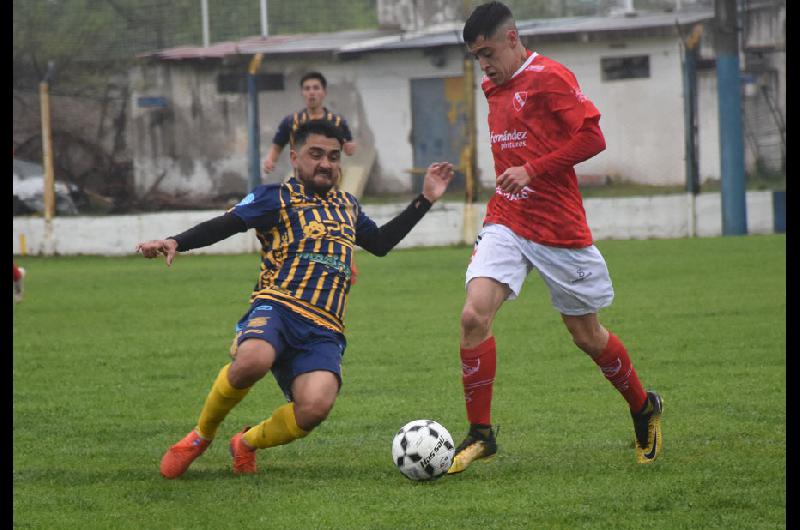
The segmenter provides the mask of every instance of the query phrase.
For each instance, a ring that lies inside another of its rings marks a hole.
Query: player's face
[[[326,93],[325,89],[324,89],[320,80],[316,79],[307,79],[302,85],[301,89],[302,95],[308,109],[316,109],[322,106]]]
[[[337,139],[317,134],[310,134],[303,145],[297,150],[293,149],[290,153],[292,164],[296,171],[297,178],[310,192],[325,195],[337,182],[340,172],[341,145]]]
[[[468,45],[468,50],[478,62],[481,69],[488,78],[499,86],[509,80],[519,67],[519,43],[517,30],[500,28],[488,39],[480,35],[473,44]]]

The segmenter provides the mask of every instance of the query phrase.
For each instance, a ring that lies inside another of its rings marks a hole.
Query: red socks
[[[460,352],[462,371],[462,378],[468,421],[472,424],[491,425],[491,407],[492,391],[496,373],[496,347],[494,337],[490,337],[474,348],[470,349],[461,348]]]
[[[631,411],[635,413],[640,411],[646,402],[647,397],[623,344],[615,335],[609,332],[609,338],[605,348],[598,358],[593,359],[604,375],[622,395],[628,403]]]
[[[491,425],[491,405],[493,385],[496,373],[496,346],[494,337],[490,337],[474,348],[470,349],[461,348],[460,352],[462,371],[462,380],[468,420],[470,424]],[[599,357],[594,360],[604,375],[626,400],[632,412],[639,412],[647,402],[647,396],[623,344],[614,334],[609,332],[608,343]]]

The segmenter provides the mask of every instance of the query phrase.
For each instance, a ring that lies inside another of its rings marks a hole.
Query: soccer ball
[[[425,481],[441,477],[449,468],[452,463],[454,455],[454,447],[453,440],[447,429],[437,422],[432,420],[423,419],[412,421],[403,426],[394,437],[392,444],[392,454],[394,463],[401,473],[411,480]]]

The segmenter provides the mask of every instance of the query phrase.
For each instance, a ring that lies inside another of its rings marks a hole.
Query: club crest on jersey
[[[527,98],[527,92],[523,91],[515,92],[513,99],[513,106],[515,111],[519,112],[525,105]]]
[[[311,221],[303,228],[304,236],[311,239],[320,239],[324,237],[327,232],[326,228],[324,224],[318,221]]]

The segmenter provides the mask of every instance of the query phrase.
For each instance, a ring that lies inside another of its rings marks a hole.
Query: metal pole
[[[40,94],[42,137],[44,180],[44,216],[46,220],[50,220],[54,215],[55,205],[53,156],[52,139],[48,85],[47,81],[42,81],[39,86]]]
[[[463,243],[472,244],[476,236],[474,215],[474,205],[477,201],[477,143],[475,96],[475,86],[474,63],[470,54],[464,53],[463,72],[466,112],[467,142],[460,161],[465,175],[465,200],[463,222]],[[465,0],[463,6],[465,19],[470,15],[470,2]]]
[[[264,54],[258,53],[252,57],[249,65],[248,76],[248,135],[249,189],[251,191],[261,184],[260,151],[260,139],[259,106],[257,84],[257,72]]]
[[[721,175],[722,229],[723,235],[742,235],[747,233],[744,150],[741,95],[741,78],[739,62],[739,53],[736,0],[716,0],[715,5],[716,33],[715,45],[719,108]]]
[[[261,36],[265,38],[268,37],[268,6],[267,0],[260,0],[260,5],[261,27]]]
[[[53,255],[53,236],[52,221],[55,211],[54,171],[52,137],[49,98],[49,82],[53,73],[54,63],[50,60],[44,80],[39,85],[41,111],[42,141],[44,178],[44,235],[43,239],[44,247],[42,252],[46,255]]]
[[[698,46],[703,28],[698,24],[694,28],[691,34],[685,41],[684,54],[684,99],[686,175],[686,190],[695,194],[699,192],[699,175],[697,149],[697,82],[696,69]]]
[[[697,49],[703,28],[699,23],[693,29],[692,33],[684,42],[684,61],[683,66],[684,100],[685,146],[685,158],[686,190],[689,198],[688,237],[696,237],[696,194],[700,191],[697,149],[697,92],[696,71]]]
[[[467,136],[467,142],[464,160],[465,184],[465,201],[469,203],[476,202],[477,197],[476,188],[476,145],[475,106],[475,92],[473,62],[471,58],[467,55],[464,60],[464,82],[466,114]]]
[[[203,41],[203,46],[207,48],[210,44],[209,16],[208,9],[208,0],[201,0],[202,25]]]

